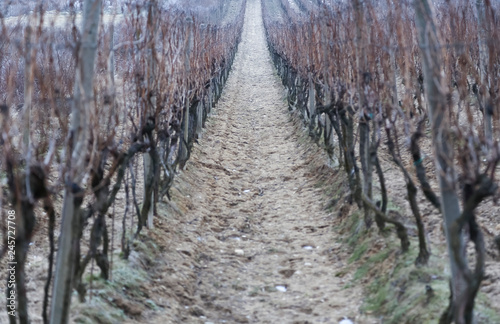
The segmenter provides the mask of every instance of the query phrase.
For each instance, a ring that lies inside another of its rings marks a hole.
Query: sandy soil
[[[347,255],[342,255],[331,231],[332,215],[324,210],[317,175],[311,168],[327,169],[326,158],[318,148],[306,139],[292,122],[283,98],[283,89],[275,75],[266,45],[261,16],[260,0],[250,0],[248,4],[242,41],[227,84],[215,113],[211,116],[200,144],[195,147],[186,171],[177,180],[172,195],[183,198],[173,200],[173,205],[186,206],[184,230],[188,236],[196,235],[196,241],[190,239],[174,243],[171,249],[183,253],[187,262],[192,262],[192,256],[197,255],[196,262],[191,267],[195,277],[179,272],[167,276],[187,276],[196,280],[183,296],[184,307],[172,318],[172,313],[144,319],[144,323],[179,321],[189,323],[337,323],[345,317],[364,323],[374,322],[359,317],[362,294],[359,288],[343,289],[350,275],[339,278],[333,275],[342,268]]]

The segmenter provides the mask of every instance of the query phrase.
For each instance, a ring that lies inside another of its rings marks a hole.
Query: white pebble
[[[275,287],[278,291],[282,292],[286,292],[287,290],[287,288],[285,286],[279,285]]]

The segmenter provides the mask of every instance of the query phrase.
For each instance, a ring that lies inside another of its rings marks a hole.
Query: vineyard
[[[493,1],[377,1],[292,0],[52,1],[0,4],[0,208],[1,212],[0,289],[5,302],[0,323],[441,323],[500,323],[500,218],[498,182],[500,155],[500,3]]]
[[[410,227],[418,239],[418,253],[414,261],[417,267],[429,265],[431,237],[426,234],[432,231],[427,205],[442,215],[451,263],[451,303],[439,322],[471,323],[476,294],[484,278],[492,278],[486,271],[487,255],[497,256],[499,245],[498,227],[493,231],[490,225],[498,224],[496,202],[498,186],[496,180],[499,159],[498,98],[499,57],[497,4],[465,1],[438,3],[435,9],[427,2],[403,3],[354,1],[350,4],[282,0],[266,2],[263,12],[269,46],[275,66],[288,92],[289,108],[299,113],[307,123],[312,137],[323,144],[347,178],[350,192],[345,199],[355,203],[361,212],[365,229],[371,228],[374,222],[381,233],[392,227],[400,242],[402,253],[410,253]],[[396,189],[405,195],[408,202],[404,209],[413,217],[412,224],[399,212],[390,208],[392,186],[386,182],[396,178],[404,179],[404,185]],[[400,175],[385,171],[391,163]],[[418,186],[426,200],[418,196]],[[403,293],[396,298],[405,298],[404,286]]]

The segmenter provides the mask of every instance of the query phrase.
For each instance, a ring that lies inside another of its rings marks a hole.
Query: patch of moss
[[[403,254],[393,226],[389,224],[381,233],[375,228],[366,231],[363,221],[362,211],[356,210],[343,219],[333,227],[336,242],[347,245],[351,251],[349,259],[350,267],[355,267],[353,279],[344,285],[342,289],[348,289],[361,283],[366,284],[364,288],[366,297],[360,310],[382,319],[384,323],[393,324],[405,323],[434,324],[438,322],[443,312],[448,306],[450,292],[449,289],[448,264],[445,242],[439,245],[433,245],[433,254],[430,258],[427,266],[415,267],[415,261],[418,255],[418,237],[410,236],[410,248],[408,252]],[[483,294],[479,293],[476,299],[475,314],[477,322],[487,324],[500,323],[500,316],[491,306],[492,302]],[[340,199],[343,193],[341,184],[335,184],[332,188],[332,194],[324,195],[329,199]],[[387,210],[403,210],[393,202],[389,201]],[[406,227],[416,230],[416,226],[411,222]],[[346,275],[343,270],[334,275],[340,277]],[[332,181],[342,183],[342,175]],[[381,248],[379,242],[381,237],[384,243]]]
[[[96,273],[92,274],[91,275],[90,273],[86,275],[83,280],[87,283],[92,281],[96,281],[102,278],[97,274]]]
[[[144,304],[149,308],[153,310],[158,310],[161,308],[159,307],[158,307],[156,303],[150,299],[149,299],[147,300],[146,300]]]
[[[384,274],[371,279],[371,281],[366,290],[368,295],[362,307],[363,311],[384,317],[384,323],[394,324],[399,323],[436,323],[444,310],[447,306],[449,293],[448,279],[438,275],[439,271],[444,268],[443,259],[432,256],[428,266],[418,268],[413,264],[418,252],[417,242],[413,242],[410,251],[404,254],[396,254],[396,258],[391,260],[391,273],[385,269]],[[379,269],[379,271],[388,266],[387,261],[395,249],[399,249],[398,240],[392,237],[385,248],[369,258],[363,263],[355,274],[362,275],[370,269]]]
[[[402,211],[402,210],[399,206],[395,204],[389,199],[388,198],[387,209],[388,210]]]
[[[363,278],[368,274],[370,270],[374,268],[380,263],[387,259],[389,255],[390,255],[392,251],[388,249],[384,249],[372,256],[367,259],[356,271],[354,275],[353,280],[355,281],[359,280]],[[376,284],[380,279],[381,277],[377,277],[374,281]],[[366,242],[365,245],[367,244]],[[354,257],[354,252],[353,255]]]
[[[498,314],[496,310],[493,309],[491,303],[496,301],[491,300],[484,294],[480,292],[476,298],[475,314],[477,323],[500,323],[500,314]]]
[[[349,263],[351,263],[359,260],[365,253],[368,249],[368,245],[367,242],[364,242],[357,245],[352,253],[350,258],[349,259]]]
[[[364,311],[371,312],[378,312],[382,309],[384,305],[388,300],[388,287],[380,282],[379,282],[374,286],[372,286],[372,291],[375,293],[368,297],[365,304],[362,308]]]
[[[352,280],[357,281],[361,279],[366,276],[370,269],[368,265],[365,264],[363,265],[357,269]]]
[[[379,263],[384,261],[388,258],[392,251],[389,249],[385,249],[378,252],[378,253],[370,257],[368,261],[371,263]]]
[[[98,296],[92,297],[92,300],[87,302],[83,304],[79,304],[75,307],[73,311],[79,314],[72,320],[76,323],[87,324],[101,323],[102,324],[111,324],[123,322],[126,318],[123,310],[114,307],[104,299]]]
[[[130,303],[142,303],[151,309],[155,310],[160,308],[151,300],[145,300],[144,284],[148,282],[149,278],[147,272],[139,266],[130,264],[133,262],[138,262],[142,264],[146,258],[155,258],[155,244],[151,242],[134,241],[133,244],[135,257],[141,259],[133,261],[120,258],[118,252],[114,257],[113,261],[112,280],[105,280],[96,275],[86,275],[84,280],[88,285],[92,279],[92,290],[87,293],[87,302],[80,303],[74,298],[72,310],[73,315],[72,320],[76,323],[100,323],[107,324],[123,322],[127,317],[123,310],[114,303],[116,299],[126,300]],[[141,249],[141,253],[136,252]],[[92,296],[90,299],[90,292]]]
[[[361,237],[363,230],[362,232],[363,225],[361,220],[359,211],[355,211],[347,220],[345,226],[348,232],[348,235],[346,241],[347,245],[352,248],[353,247],[357,244]]]
[[[158,250],[158,248],[156,244],[150,238],[141,235],[139,239],[137,239],[132,242],[132,246],[133,250],[141,254],[141,256],[147,264],[152,264],[155,259],[156,254]]]

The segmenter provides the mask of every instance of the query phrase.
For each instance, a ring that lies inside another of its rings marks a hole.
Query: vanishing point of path
[[[344,256],[337,255],[340,244],[335,243],[335,233],[330,229],[334,215],[324,209],[325,203],[311,164],[323,165],[315,161],[323,158],[316,147],[303,136],[291,120],[284,98],[284,89],[275,73],[266,44],[261,12],[260,0],[248,0],[242,39],[236,58],[222,97],[208,122],[199,145],[195,146],[186,170],[176,181],[188,182],[178,190],[191,201],[183,217],[186,223],[185,231],[196,234],[189,244],[181,241],[174,247],[188,255],[197,254],[197,264],[190,279],[194,288],[190,289],[189,305],[180,311],[185,323],[338,323],[343,317],[358,318],[361,295],[360,289],[344,289],[349,280],[334,276],[347,261]],[[175,276],[181,276],[181,270]]]

